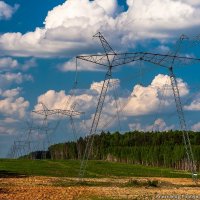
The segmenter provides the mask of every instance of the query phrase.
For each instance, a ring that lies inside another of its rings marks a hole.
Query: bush
[[[158,181],[156,180],[151,180],[153,181],[149,180],[148,179],[147,185],[150,187],[158,187]]]

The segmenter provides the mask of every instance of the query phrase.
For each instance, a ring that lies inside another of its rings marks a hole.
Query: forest
[[[186,151],[184,146],[183,135],[182,131],[174,131],[170,131],[162,132],[140,132],[138,131],[128,132],[121,134],[117,132],[112,133],[108,132],[107,133],[103,132],[99,135],[94,135],[93,145],[91,149],[91,153],[89,159],[94,160],[99,160],[137,164],[141,164],[147,166],[151,166],[173,168],[183,170],[188,170],[189,166],[187,160]],[[82,159],[88,138],[84,138],[80,137],[76,142],[72,141],[64,143],[55,144],[49,147],[47,152],[48,158],[53,159]],[[196,164],[198,172],[200,168],[200,133],[190,131],[189,135]]]

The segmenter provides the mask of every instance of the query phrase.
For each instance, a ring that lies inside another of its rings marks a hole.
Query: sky
[[[112,47],[117,53],[124,52],[150,52],[164,54],[170,54],[176,50],[178,38],[184,33],[185,38],[178,53],[181,56],[200,58],[200,0],[65,0],[47,0],[39,1],[31,0],[27,1],[21,0],[0,0],[0,130],[0,157],[6,157],[10,151],[15,141],[30,141],[34,150],[42,149],[42,143],[48,140],[44,130],[35,128],[44,126],[43,117],[32,113],[33,110],[42,110],[41,102],[51,109],[69,109],[75,104],[75,110],[85,113],[73,118],[78,136],[85,136],[89,131],[106,71],[106,67],[78,60],[77,81],[76,89],[72,90],[76,74],[76,66],[75,57],[79,55],[94,54],[103,54],[103,49],[98,38],[93,38],[94,33],[101,32]],[[167,69],[149,63],[135,62],[127,65],[114,68],[98,128],[98,132],[102,131],[130,131],[134,130],[149,131],[179,129],[179,123],[169,77],[169,73]],[[199,77],[200,71],[199,62],[185,64],[177,62],[174,66],[174,72],[177,78],[183,108],[188,130],[200,131],[200,81]],[[76,137],[73,135],[69,117],[53,116],[48,119],[48,137],[51,144],[72,140]],[[71,98],[73,91],[75,95]],[[33,130],[29,131],[31,126]]]

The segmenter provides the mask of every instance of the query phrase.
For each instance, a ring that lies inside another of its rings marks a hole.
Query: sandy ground
[[[100,199],[105,199],[106,197],[110,199],[178,199],[200,199],[200,186],[195,184],[191,179],[183,179],[161,178],[133,178],[135,177],[125,179],[121,178],[93,179],[84,179],[84,182],[80,184],[77,179],[73,178],[66,178],[44,177],[20,177],[16,178],[0,178],[0,200],[49,200],[47,199],[56,200],[75,200],[80,199],[86,200],[93,199],[91,200]],[[152,187],[148,185],[144,185],[149,181],[147,180],[158,180],[158,187]],[[127,183],[131,180],[136,180],[139,185],[129,186],[128,188]]]

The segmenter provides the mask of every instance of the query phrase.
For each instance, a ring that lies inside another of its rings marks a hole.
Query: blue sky
[[[13,1],[5,0],[0,2],[0,74],[1,78],[0,105],[0,156],[5,157],[15,140],[26,141],[28,128],[25,121],[32,121],[35,126],[41,126],[42,119],[31,115],[31,111],[35,109],[41,109],[39,102],[43,102],[48,108],[59,109],[69,108],[75,101],[77,110],[85,112],[85,115],[75,119],[77,129],[80,136],[84,136],[90,126],[97,102],[100,87],[105,75],[104,67],[92,65],[83,61],[78,61],[78,83],[75,98],[67,107],[66,103],[68,100],[75,76],[75,64],[74,57],[81,54],[101,53],[103,51],[98,40],[91,37],[100,30],[114,49],[118,52],[133,52],[140,51],[162,53],[166,53],[175,48],[176,41],[181,34],[185,34],[190,38],[185,41],[179,54],[182,55],[200,58],[198,41],[194,46],[194,41],[200,32],[200,4],[198,0],[182,0],[178,1],[172,0],[129,0],[125,1],[107,0],[96,0],[92,1],[84,0],[57,0],[29,1],[19,0]],[[116,86],[109,89],[100,123],[99,130],[111,131],[148,130],[160,130],[179,129],[175,107],[167,70],[147,63],[134,63],[129,65],[114,69],[112,82],[115,82]],[[199,76],[200,72],[199,63],[175,66],[175,73],[178,78],[178,82],[188,128],[195,131],[200,130],[199,112],[200,108],[200,83]],[[74,139],[69,121],[63,118],[58,129],[50,134],[51,143]],[[41,148],[38,141],[46,140],[42,131],[33,131],[30,140],[38,144],[37,148]],[[116,120],[108,126],[104,125],[116,115],[116,103],[119,108],[125,107],[120,114],[120,123]],[[49,126],[54,127],[59,120],[55,117],[49,120]],[[116,93],[117,102],[114,97]]]

